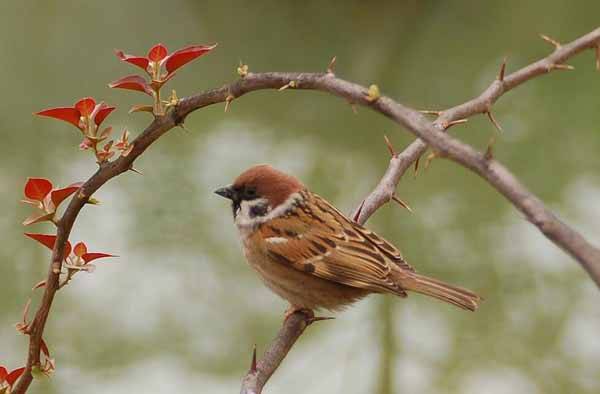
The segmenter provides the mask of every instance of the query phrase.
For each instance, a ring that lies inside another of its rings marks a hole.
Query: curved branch
[[[494,81],[478,96],[464,103],[440,112],[438,117],[433,124],[441,130],[445,130],[454,121],[465,119],[477,114],[491,113],[492,106],[502,95],[535,77],[546,74],[555,69],[554,65],[563,63],[570,58],[587,49],[600,48],[600,27],[591,32],[565,45],[561,46],[548,56],[518,70],[510,75],[504,76],[505,63],[502,64],[498,78]],[[408,168],[424,154],[427,149],[427,145],[422,139],[418,138],[399,154],[393,156],[383,177],[375,188],[363,201],[362,208],[358,206],[354,213],[355,217],[359,213],[357,222],[363,223],[379,208],[390,200],[401,178]]]
[[[39,307],[28,329],[30,340],[26,369],[13,390],[12,394],[22,394],[26,392],[33,378],[31,371],[34,366],[40,366],[40,352],[43,333],[50,309],[56,292],[59,288],[59,279],[65,247],[74,223],[79,213],[92,194],[108,181],[118,175],[131,169],[134,161],[140,155],[158,138],[176,125],[175,120],[178,112],[174,111],[169,115],[154,120],[133,142],[134,146],[130,154],[109,163],[104,163],[92,177],[88,179],[71,200],[63,215],[57,224],[57,237],[53,251],[44,293]]]
[[[32,381],[31,367],[39,365],[42,335],[58,285],[65,245],[77,216],[92,194],[111,179],[131,169],[134,161],[158,138],[183,121],[191,112],[212,104],[231,101],[249,92],[265,89],[277,89],[287,86],[293,89],[307,89],[324,91],[343,98],[352,103],[368,106],[399,123],[425,142],[417,140],[403,152],[393,158],[383,180],[384,186],[379,187],[362,203],[363,207],[359,221],[363,222],[390,197],[384,189],[392,184],[394,189],[403,173],[424,151],[427,144],[444,156],[473,171],[485,179],[502,194],[552,241],[576,259],[586,270],[595,282],[600,286],[600,250],[594,247],[577,232],[559,220],[501,164],[441,131],[454,120],[480,113],[489,113],[492,105],[503,93],[536,76],[555,69],[567,59],[584,50],[600,46],[600,28],[568,44],[556,49],[553,54],[493,83],[481,96],[444,112],[434,123],[428,121],[418,112],[402,105],[387,97],[380,97],[375,100],[368,96],[368,89],[360,85],[337,78],[331,73],[249,73],[243,78],[231,84],[183,99],[166,115],[157,118],[132,142],[133,148],[129,155],[102,165],[73,198],[58,223],[57,237],[42,301],[29,328],[30,342],[26,370],[13,390],[13,394],[24,394]],[[294,314],[287,319],[274,342],[254,371],[257,384],[254,392],[258,394],[266,382],[306,327],[311,323],[309,318]],[[247,377],[244,382],[253,380]]]

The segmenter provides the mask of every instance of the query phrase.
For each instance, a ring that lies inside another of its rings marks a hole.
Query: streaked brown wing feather
[[[293,267],[306,273],[347,285],[376,292],[390,291],[400,295],[405,295],[404,290],[391,280],[391,264],[396,264],[404,270],[415,271],[402,258],[398,250],[372,232],[352,222],[327,202],[319,197],[308,192],[304,192],[305,202],[300,204],[286,215],[272,220],[259,228],[267,252],[277,261]]]
[[[368,241],[389,258],[394,263],[403,269],[411,272],[415,272],[414,268],[407,263],[402,256],[401,252],[397,248],[381,237],[357,223],[349,219],[343,214],[320,196],[313,194],[313,198],[317,201],[320,209],[325,209],[329,207],[330,211],[335,212],[336,220],[344,224],[346,228],[344,231],[349,238],[361,242]]]

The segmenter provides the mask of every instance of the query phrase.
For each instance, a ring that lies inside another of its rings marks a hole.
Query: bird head
[[[217,194],[232,201],[232,208],[234,217],[236,217],[244,203],[249,206],[249,216],[264,216],[268,212],[276,208],[285,202],[291,195],[304,189],[304,185],[296,178],[290,175],[284,173],[268,165],[264,164],[251,167],[239,175],[232,184],[218,189],[214,192]]]

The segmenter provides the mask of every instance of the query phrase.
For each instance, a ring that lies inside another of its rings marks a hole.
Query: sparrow
[[[420,293],[446,302],[467,310],[475,311],[482,298],[470,291],[417,273],[406,261],[397,248],[378,235],[350,219],[324,199],[308,190],[299,180],[268,165],[257,165],[246,170],[234,180],[233,184],[218,189],[214,193],[231,200],[234,220],[240,236],[244,254],[249,264],[259,275],[268,288],[290,303],[286,316],[296,311],[312,311],[317,309],[340,310],[372,293],[389,293],[405,298],[408,291]]]

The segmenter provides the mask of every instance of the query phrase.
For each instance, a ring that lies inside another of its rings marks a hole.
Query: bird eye
[[[256,189],[254,188],[248,188],[245,190],[245,194],[246,198],[251,199],[255,198],[257,195]]]

